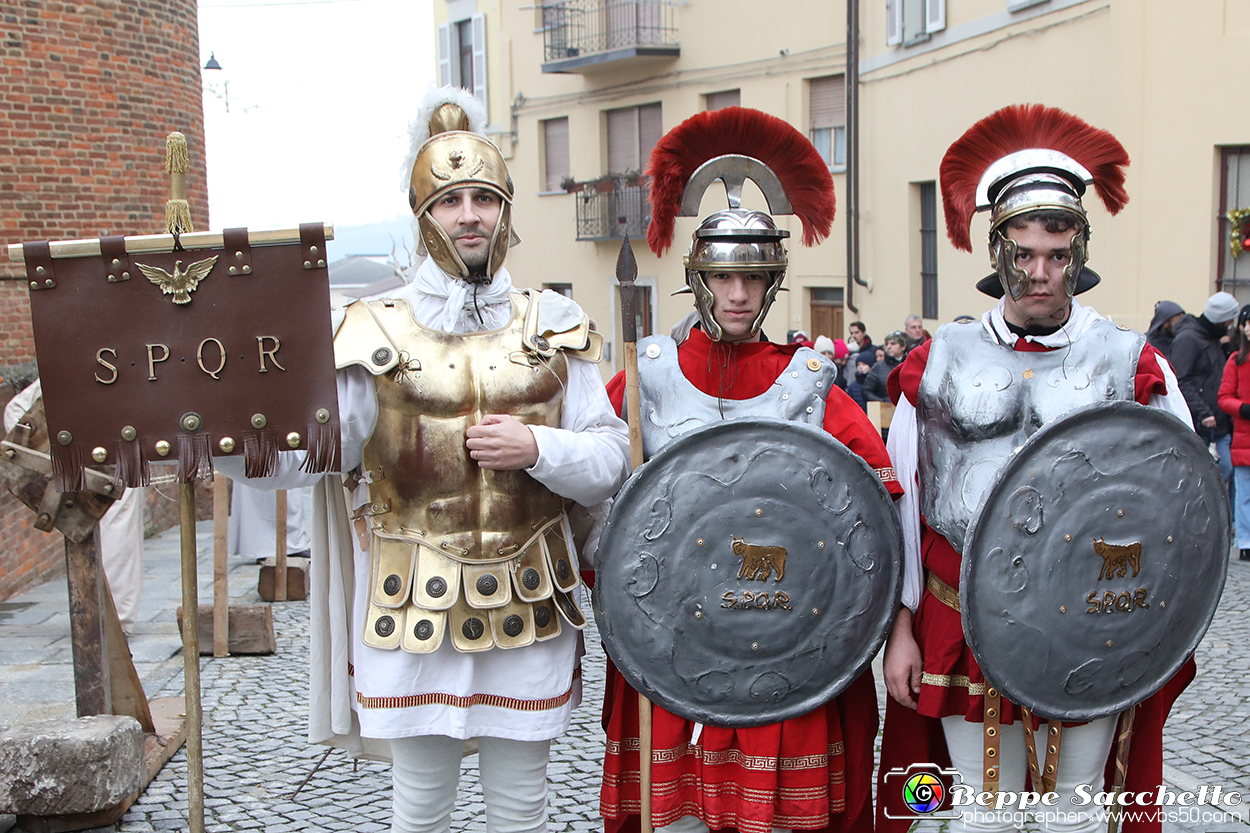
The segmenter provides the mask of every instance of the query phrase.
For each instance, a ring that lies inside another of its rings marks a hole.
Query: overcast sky
[[[204,100],[211,227],[292,228],[303,222],[322,220],[344,228],[373,224],[406,231],[409,215],[405,193],[399,189],[399,169],[407,144],[407,126],[435,72],[432,0],[262,0],[203,0],[199,5],[201,67],[213,53],[223,70],[201,70],[208,91]],[[344,254],[340,246],[331,248],[332,259]]]

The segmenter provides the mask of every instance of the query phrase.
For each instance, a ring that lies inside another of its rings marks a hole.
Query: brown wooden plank
[[[98,544],[98,530],[79,544],[66,538],[65,544],[77,714],[81,717],[112,713],[110,673],[104,618],[106,606],[102,601],[106,591]]]
[[[269,654],[276,652],[276,641],[273,627],[272,608],[268,605],[234,605],[229,608],[229,628],[230,636],[228,648],[231,655],[246,655]],[[199,610],[199,654],[204,655],[213,654],[213,608],[209,605],[200,605]],[[183,610],[180,606],[177,611],[177,621],[181,633],[183,625]]]
[[[286,569],[286,599],[278,599],[275,590],[278,585],[278,569],[273,560],[267,559],[260,569],[258,584],[258,594],[263,600],[271,602],[276,601],[302,600],[307,598],[310,586],[307,567],[300,563],[304,559],[295,559],[295,563],[289,564]]]
[[[147,698],[133,663],[127,640],[120,624],[106,578],[105,589],[106,613],[105,617],[109,664],[112,714],[130,716],[137,720],[145,733],[153,733],[155,729]]]

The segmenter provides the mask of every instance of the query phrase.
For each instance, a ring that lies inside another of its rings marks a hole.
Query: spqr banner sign
[[[305,472],[330,471],[339,465],[339,428],[325,250],[326,226],[314,222],[286,232],[250,232],[246,229],[183,235],[177,241],[169,235],[23,244],[36,346],[57,489],[82,490],[84,465],[113,465],[115,481],[128,487],[147,484],[150,461],[177,461],[179,479],[185,482],[210,476],[213,456],[244,455],[248,477],[272,473],[279,450],[306,450]]]

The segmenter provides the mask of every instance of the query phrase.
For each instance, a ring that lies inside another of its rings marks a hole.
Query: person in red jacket
[[[1006,107],[977,123],[949,148],[940,168],[949,237],[957,247],[971,252],[970,224],[976,210],[990,210],[990,256],[995,272],[976,285],[999,302],[978,320],[947,324],[909,356],[889,377],[890,395],[897,404],[889,439],[892,462],[908,493],[899,503],[906,552],[903,600],[886,649],[884,674],[889,694],[880,766],[878,831],[905,832],[910,821],[887,816],[884,809],[897,792],[885,774],[918,762],[951,763],[974,790],[1022,791],[1026,781],[1026,742],[1019,708],[986,682],[961,627],[961,566],[968,528],[979,508],[978,502],[1009,457],[1040,426],[1086,404],[1107,399],[1129,400],[1167,410],[1190,425],[1189,415],[1171,367],[1140,335],[1112,323],[1073,297],[1100,282],[1084,264],[1090,226],[1080,198],[1091,182],[1112,214],[1128,200],[1123,185],[1127,155],[1115,137],[1055,108],[1032,105]],[[1117,719],[1113,716],[1064,729],[1056,753],[1058,803],[1069,819],[1041,818],[1043,829],[1090,833],[1101,825],[1095,811],[1069,802],[1080,784],[1099,792]],[[1138,707],[1127,790],[1147,792],[1161,784],[1161,734],[1170,701],[1194,674],[1191,660],[1162,692]],[[976,819],[968,811],[951,821],[951,832],[1013,830],[1014,819],[983,810]]]
[[[641,402],[664,402],[664,408],[644,408],[644,449],[648,450],[686,430],[736,416],[772,416],[823,428],[869,464],[893,496],[902,494],[882,442],[863,412],[835,383],[832,363],[800,345],[768,342],[760,328],[786,271],[785,235],[768,214],[735,207],[712,214],[697,227],[688,257],[686,277],[700,320],[679,345],[667,336],[650,336],[639,343]],[[873,747],[879,724],[875,688],[870,668],[833,700],[793,719],[748,729],[696,724],[655,706],[653,710],[652,820],[656,829],[684,833],[729,830],[757,833],[787,830],[871,831]],[[747,152],[767,165],[769,149],[789,145],[798,156],[776,173],[811,243],[828,234],[832,220],[833,183],[827,168],[806,139],[782,120],[752,110],[730,108],[698,114],[663,137],[651,157],[653,218],[647,241],[658,255],[671,246],[675,208],[693,172],[707,158]],[[640,821],[638,695],[609,662],[603,719],[607,738],[600,809],[609,833],[638,830]],[[623,372],[608,383],[609,399],[620,412],[624,405],[625,383]],[[707,151],[696,157],[686,151],[693,146]]]
[[[1234,510],[1236,537],[1240,561],[1250,561],[1250,364],[1246,361],[1250,354],[1250,304],[1242,307],[1238,316],[1238,328],[1234,338],[1236,349],[1225,365],[1218,395],[1218,406],[1232,418],[1233,428],[1231,459],[1235,485],[1235,501]]]

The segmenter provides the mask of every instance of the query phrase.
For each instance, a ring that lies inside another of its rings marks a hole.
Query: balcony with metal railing
[[[562,0],[554,2],[547,1],[543,5],[544,73],[590,73],[599,69],[616,68],[626,64],[679,57],[680,53],[671,0]]]
[[[649,201],[649,185],[645,180],[638,184],[626,184],[625,180],[618,178],[608,178],[597,182],[577,183],[582,187],[576,194],[577,241],[601,241],[619,239],[625,234],[636,240],[644,237],[651,218],[651,209]]]

